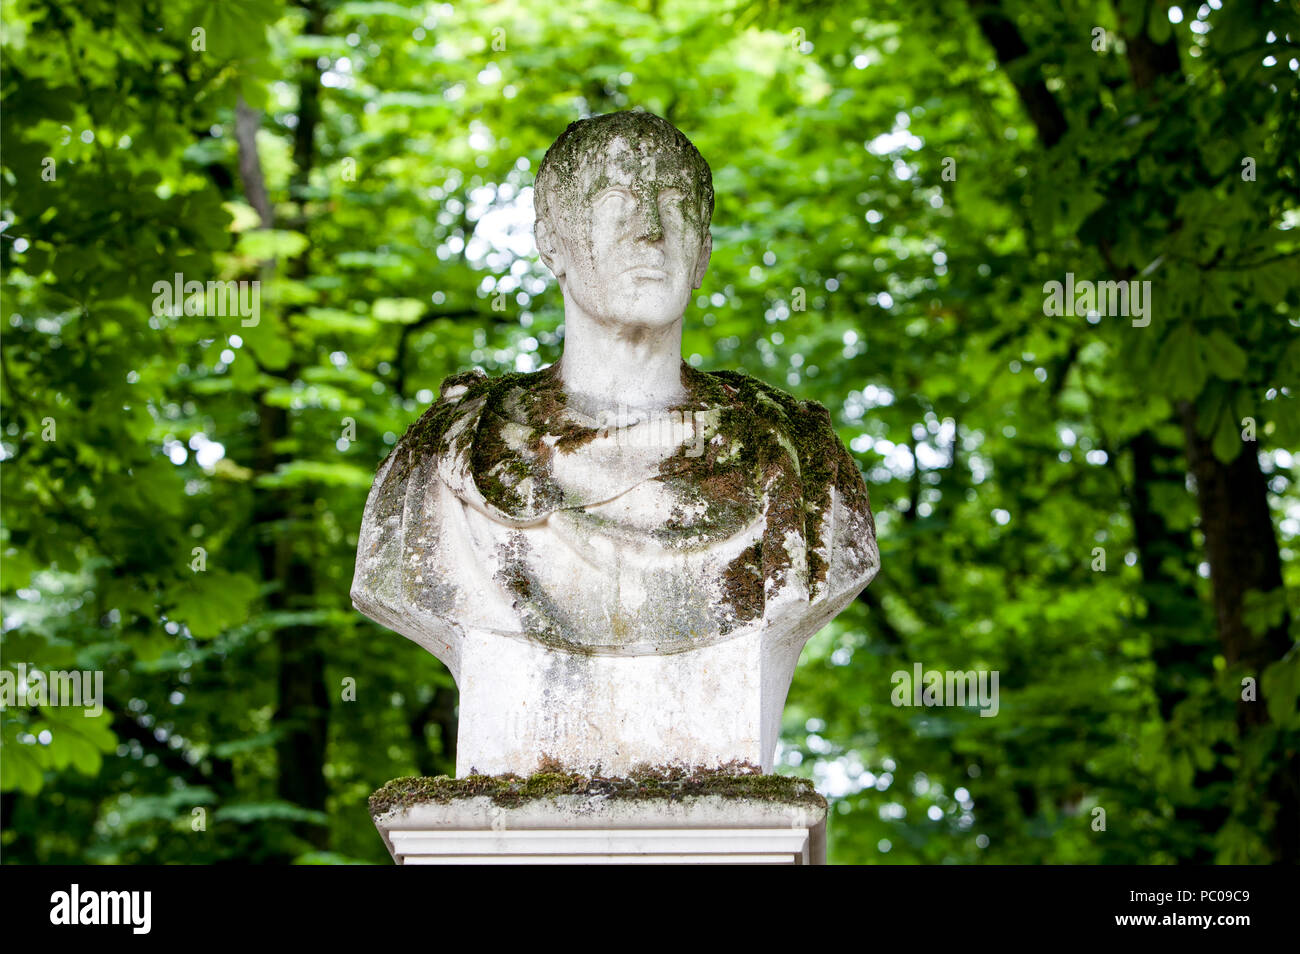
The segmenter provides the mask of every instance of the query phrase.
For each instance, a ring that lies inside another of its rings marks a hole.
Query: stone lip
[[[670,767],[649,768],[624,777],[591,776],[544,769],[527,777],[517,775],[450,777],[408,777],[391,780],[368,799],[373,819],[430,804],[445,805],[483,799],[498,809],[529,807],[547,801],[569,803],[578,800],[603,803],[694,802],[700,799],[742,800],[749,803],[767,803],[774,807],[798,808],[822,818],[828,805],[807,779],[762,774],[751,765],[733,764],[719,768],[690,770]]]

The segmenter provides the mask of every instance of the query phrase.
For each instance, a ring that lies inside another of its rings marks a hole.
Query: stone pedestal
[[[399,779],[384,787],[371,798],[372,818],[397,864],[825,864],[826,804],[804,780],[762,776],[708,776],[682,780],[591,779],[575,776],[541,774],[530,778]]]
[[[802,640],[779,641],[769,633],[753,632],[723,643],[671,654],[620,655],[561,652],[530,640],[472,631],[466,635],[459,662],[460,722],[457,749],[457,776],[535,772],[541,759],[554,760],[570,771],[623,776],[640,766],[672,764],[717,767],[732,763],[750,763],[770,772],[779,733],[781,714]]]

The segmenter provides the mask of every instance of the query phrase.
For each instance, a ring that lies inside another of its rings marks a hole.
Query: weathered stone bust
[[[693,291],[701,286],[711,252],[712,179],[708,164],[681,132],[654,114],[627,111],[573,123],[552,146],[539,169],[535,191],[537,245],[564,294],[565,344],[561,361],[543,371],[488,377],[477,369],[446,379],[437,402],[412,426],[380,467],[364,513],[352,597],[360,612],[425,646],[449,667],[461,690],[458,773],[531,773],[542,761],[571,770],[622,773],[640,765],[716,766],[736,761],[771,767],[784,700],[801,647],[875,576],[879,560],[868,495],[858,468],[838,439],[826,410],[735,371],[697,371],[681,360],[681,327]]]

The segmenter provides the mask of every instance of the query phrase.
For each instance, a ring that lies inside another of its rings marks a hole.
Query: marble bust
[[[743,762],[770,771],[786,693],[802,645],[870,583],[880,564],[869,500],[861,474],[835,433],[827,410],[735,371],[698,371],[681,359],[682,324],[694,290],[702,286],[711,252],[712,176],[693,143],[667,121],[645,112],[622,112],[575,122],[551,145],[537,174],[535,234],[539,253],[562,290],[565,316],[563,357],[545,370],[489,377],[477,369],[447,378],[438,398],[381,463],[365,508],[351,598],[360,612],[427,648],[448,666],[461,689],[457,773],[531,773],[543,764],[618,775],[643,765],[716,766]]]

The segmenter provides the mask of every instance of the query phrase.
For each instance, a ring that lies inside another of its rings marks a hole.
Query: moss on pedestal
[[[391,780],[370,797],[369,805],[372,817],[429,802],[447,804],[460,799],[487,797],[497,806],[514,807],[538,800],[574,795],[613,800],[641,801],[662,799],[671,801],[710,796],[826,809],[826,801],[806,779],[762,774],[746,763],[733,763],[714,769],[686,769],[666,766],[650,767],[634,771],[627,777],[589,776],[546,768],[529,776],[508,775],[496,776],[472,775],[464,778],[436,777],[408,777]]]

